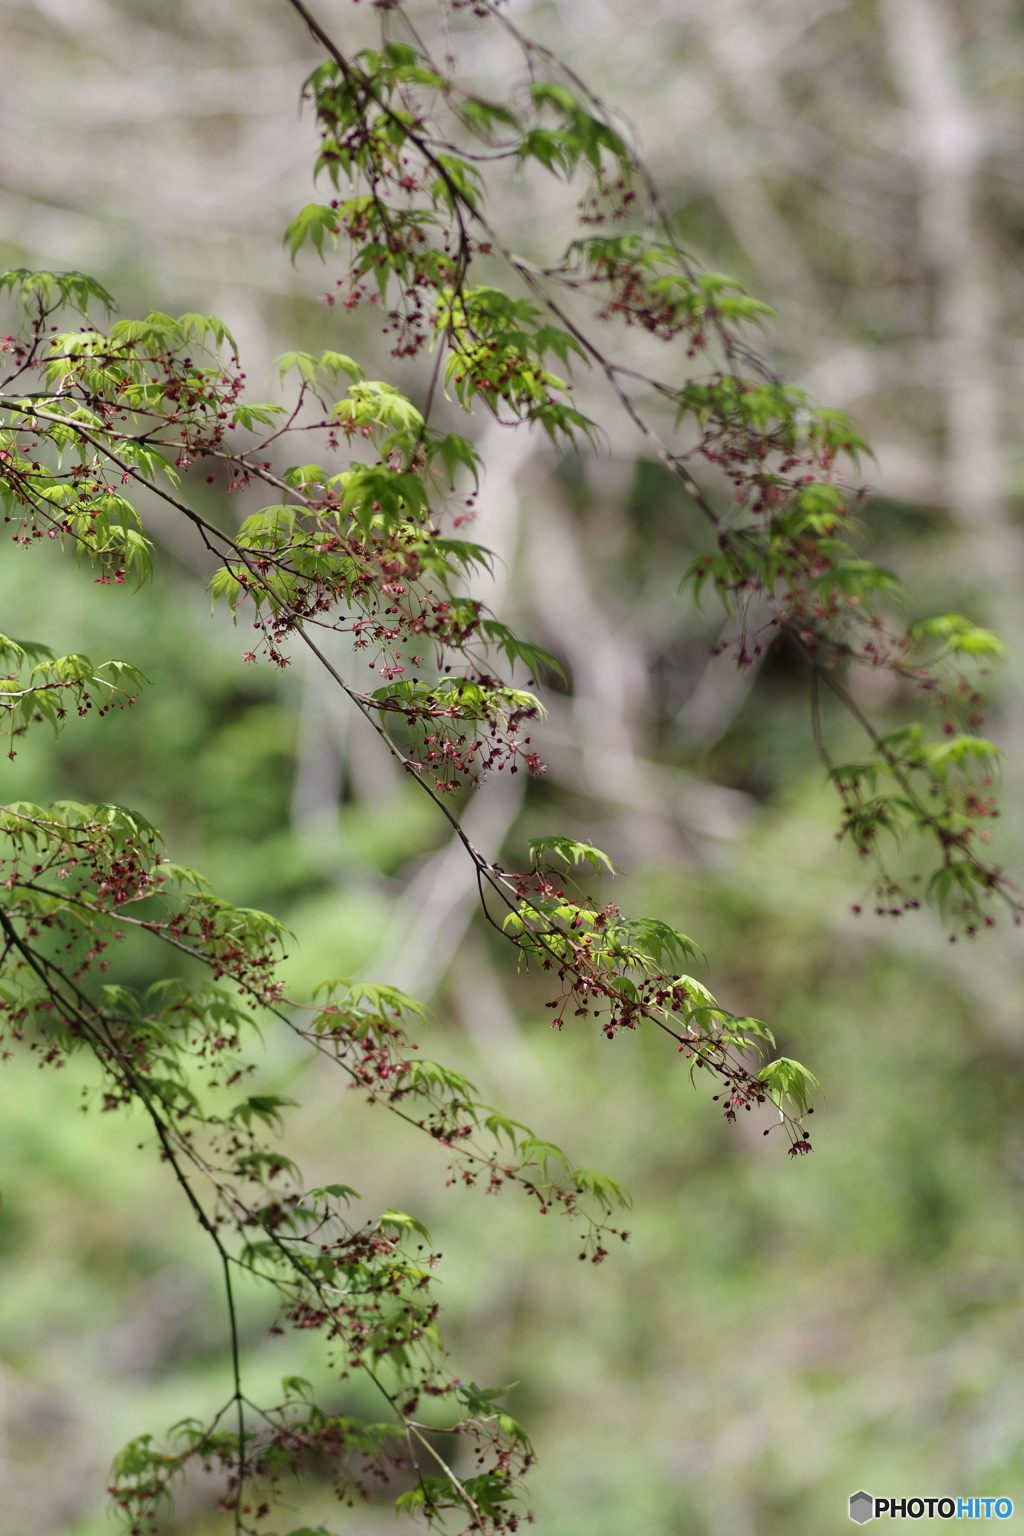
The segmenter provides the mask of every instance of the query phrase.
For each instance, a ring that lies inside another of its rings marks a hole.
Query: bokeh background
[[[142,595],[99,587],[51,548],[0,559],[0,629],[139,664],[154,683],[132,714],[29,740],[0,771],[3,798],[112,798],[139,807],[165,830],[174,858],[203,869],[228,898],[275,912],[297,932],[289,983],[355,973],[395,981],[433,1003],[429,1051],[470,1072],[487,1097],[632,1188],[631,1241],[598,1270],[576,1263],[572,1233],[514,1202],[444,1187],[444,1165],[270,1033],[260,1080],[301,1100],[287,1131],[306,1168],[425,1218],[440,1249],[447,1331],[460,1375],[503,1384],[541,1449],[533,1502],[546,1536],[815,1536],[845,1529],[848,1492],[1024,1496],[1024,1078],[1020,933],[1010,927],[954,947],[928,912],[895,926],[851,914],[864,874],[835,841],[836,818],[812,744],[801,668],[783,649],[743,674],[709,652],[727,630],[678,586],[705,536],[691,507],[584,378],[579,387],[610,433],[603,457],[559,462],[545,444],[472,421],[489,466],[476,535],[503,557],[489,599],[504,616],[562,657],[571,685],[548,698],[544,781],[491,783],[468,809],[478,842],[513,862],[529,836],[560,829],[591,839],[620,865],[616,900],[675,922],[704,946],[710,983],[727,1006],[764,1017],[824,1082],[812,1157],[793,1161],[756,1127],[728,1128],[659,1041],[550,1032],[540,1002],[474,918],[474,890],[441,822],[316,676],[242,668],[243,635],[209,610],[205,556],[176,523],[153,510],[159,575]],[[911,582],[911,614],[958,608],[1003,630],[1014,651],[993,682],[991,732],[1006,750],[1001,858],[1024,874],[1024,632],[1019,525],[1024,498],[1024,18],[1011,0],[511,0],[511,10],[618,104],[636,127],[688,245],[713,269],[733,272],[779,311],[773,354],[821,403],[850,410],[873,440],[864,533],[873,556]],[[283,0],[0,0],[0,264],[85,268],[118,293],[122,310],[217,311],[237,333],[256,397],[272,398],[271,358],[290,345],[343,346],[375,371],[391,367],[374,332],[319,301],[336,272],[287,261],[279,235],[310,191],[313,124],[298,112],[299,85],[318,57]],[[217,1275],[138,1123],[79,1112],[88,1078],[7,1061],[0,1079],[0,1536],[96,1536],[109,1529],[102,1484],[119,1443],[221,1401],[227,1372]],[[528,255],[550,250],[572,212],[564,187],[534,181],[494,188],[499,214]],[[257,1383],[319,1367],[268,1339],[261,1302],[246,1298],[247,1365]],[[467,75],[508,86],[509,58],[464,13],[449,23]],[[184,1490],[170,1529],[205,1536],[221,1530],[209,1487]],[[369,6],[322,0],[318,11],[350,45],[373,34]],[[401,1528],[385,1503],[334,1515],[339,1531],[368,1536]],[[905,701],[866,679],[861,702],[898,725]],[[327,1490],[297,1492],[294,1526],[332,1515]]]

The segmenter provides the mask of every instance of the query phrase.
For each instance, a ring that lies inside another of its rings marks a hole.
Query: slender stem
[[[225,1250],[221,1246],[220,1251],[230,1330],[231,1358],[235,1400],[237,1411],[238,1461],[238,1479],[234,1504],[234,1528],[238,1534],[242,1529],[242,1503],[244,1492],[245,1460],[245,1427],[237,1314],[235,1304],[231,1272],[231,1261]]]

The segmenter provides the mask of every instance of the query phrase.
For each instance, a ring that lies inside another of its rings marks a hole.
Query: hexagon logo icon
[[[860,1525],[874,1518],[874,1499],[868,1492],[861,1490],[849,1497],[849,1518]]]

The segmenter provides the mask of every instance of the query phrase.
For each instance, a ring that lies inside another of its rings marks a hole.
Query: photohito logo
[[[856,1523],[862,1524],[879,1517],[919,1519],[1007,1519],[1013,1514],[1013,1503],[1009,1498],[982,1497],[960,1498],[917,1497],[883,1498],[873,1496],[865,1490],[860,1490],[849,1497],[849,1518]]]

